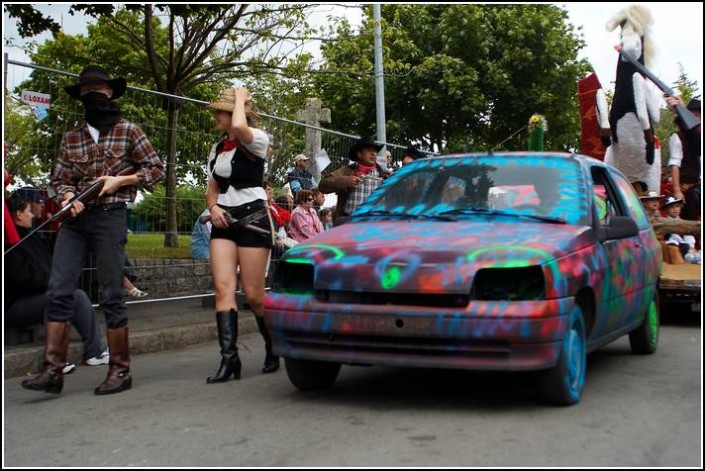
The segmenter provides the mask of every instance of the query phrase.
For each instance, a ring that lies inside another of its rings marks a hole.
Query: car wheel
[[[586,362],[586,335],[584,318],[581,307],[576,305],[569,315],[569,322],[568,329],[564,337],[557,365],[543,373],[543,377],[541,381],[542,397],[546,402],[555,405],[571,405],[580,401],[585,378]]]
[[[629,333],[629,341],[632,352],[636,354],[651,354],[656,351],[658,343],[660,326],[660,316],[658,295],[656,294],[650,305],[647,313],[642,324],[637,328]]]
[[[291,383],[300,390],[309,391],[326,389],[332,386],[336,379],[341,368],[341,364],[339,363],[289,358],[285,358],[285,362],[287,374]]]

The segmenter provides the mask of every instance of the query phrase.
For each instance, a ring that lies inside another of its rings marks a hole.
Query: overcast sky
[[[651,71],[665,83],[671,86],[679,75],[678,63],[682,64],[689,78],[698,82],[700,91],[702,91],[703,23],[703,4],[682,2],[642,2],[654,15],[653,36],[657,51]],[[568,10],[571,23],[576,27],[581,26],[587,46],[582,50],[580,56],[588,59],[601,81],[604,89],[612,88],[611,83],[614,79],[618,54],[612,47],[618,43],[619,31],[607,32],[605,26],[606,22],[631,2],[593,3],[580,3],[566,2],[556,4],[564,6]],[[85,33],[86,17],[68,15],[69,4],[54,5],[37,5],[38,9],[49,14],[62,24],[67,34]],[[312,21],[316,24],[324,24],[327,15],[334,13],[347,16],[353,25],[360,25],[361,12],[360,8],[345,8],[332,6],[319,7],[320,11]],[[5,48],[7,38],[18,36],[14,21],[7,19],[7,14],[3,11],[4,33],[3,49],[11,59],[28,62],[28,58],[19,48]],[[51,36],[46,33],[36,39],[40,43]],[[316,45],[311,43],[310,48],[315,49]]]

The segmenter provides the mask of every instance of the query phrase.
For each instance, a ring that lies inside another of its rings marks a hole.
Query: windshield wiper
[[[514,214],[514,216],[519,217],[527,218],[544,222],[554,223],[561,224],[567,224],[566,220],[562,218],[547,216],[536,215],[526,214]],[[502,213],[504,214],[511,215],[508,213]]]
[[[483,208],[455,208],[455,209],[443,211],[438,215],[444,215],[467,214],[491,214],[489,215],[499,214],[501,215],[506,213],[501,211]]]
[[[441,212],[440,215],[453,214],[473,214],[492,215],[496,215],[520,218],[527,218],[540,221],[561,224],[567,224],[567,221],[561,218],[528,214],[523,214],[511,212],[507,212],[493,209],[479,208],[457,208],[455,209]]]

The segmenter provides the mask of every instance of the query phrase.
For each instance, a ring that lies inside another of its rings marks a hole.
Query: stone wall
[[[213,285],[209,262],[205,260],[179,259],[135,259],[133,273],[138,277],[134,283],[138,288],[149,293],[148,299],[165,298],[213,293]]]

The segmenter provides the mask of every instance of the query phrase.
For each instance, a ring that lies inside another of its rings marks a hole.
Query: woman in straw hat
[[[245,87],[225,90],[207,107],[213,110],[217,130],[222,133],[222,139],[211,148],[207,168],[209,177],[206,200],[213,225],[210,244],[211,256],[211,266],[214,282],[217,329],[222,356],[220,366],[216,374],[207,378],[207,383],[225,382],[232,376],[236,379],[240,378],[241,365],[236,344],[238,328],[238,312],[234,294],[237,287],[237,268],[239,264],[243,290],[254,314],[260,331],[265,340],[266,354],[263,373],[270,373],[279,369],[279,358],[272,354],[271,341],[263,320],[265,289],[265,274],[273,238],[243,227],[229,226],[226,213],[235,219],[271,231],[271,225],[265,204],[267,196],[263,186],[264,169],[269,141],[267,134],[255,125],[259,117],[253,109],[251,95]]]

